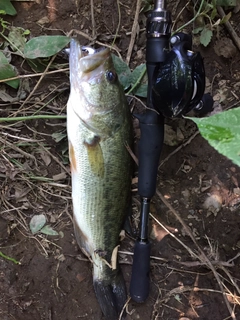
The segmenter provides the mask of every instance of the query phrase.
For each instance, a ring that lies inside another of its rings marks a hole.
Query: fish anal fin
[[[73,222],[75,237],[78,245],[85,255],[91,260],[91,256],[90,253],[92,250],[92,248],[90,240],[87,236],[82,230],[77,222],[76,218],[77,217],[73,216]]]

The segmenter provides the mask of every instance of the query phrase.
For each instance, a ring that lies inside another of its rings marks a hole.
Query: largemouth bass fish
[[[127,299],[125,284],[118,263],[114,266],[111,265],[112,254],[119,242],[119,234],[123,225],[129,203],[132,161],[124,144],[131,144],[132,136],[132,124],[130,111],[122,88],[117,79],[109,49],[103,48],[98,50],[81,48],[77,40],[72,40],[70,46],[70,94],[67,106],[67,127],[69,146],[69,154],[71,166],[72,186],[73,216],[75,234],[78,244],[85,254],[89,256],[93,263],[93,282],[96,295],[106,319],[113,320],[117,319]]]

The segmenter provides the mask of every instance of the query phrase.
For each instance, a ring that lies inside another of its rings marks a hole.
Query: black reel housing
[[[203,61],[200,53],[195,53],[192,51],[192,37],[183,33],[178,33],[171,38],[170,43],[171,41],[172,50],[167,53],[166,59],[160,66],[153,82],[152,91],[152,101],[155,109],[166,117],[177,117],[186,114],[199,104],[204,94],[205,86],[205,73]]]

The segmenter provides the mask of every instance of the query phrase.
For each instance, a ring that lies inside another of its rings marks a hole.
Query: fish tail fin
[[[121,312],[127,299],[127,295],[126,288],[122,273],[119,268],[114,276],[110,282],[108,281],[98,279],[94,279],[93,283],[97,299],[99,303],[106,320],[118,320]],[[123,313],[123,320],[125,315]]]

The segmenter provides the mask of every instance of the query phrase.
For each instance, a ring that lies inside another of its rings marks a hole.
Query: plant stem
[[[10,257],[5,255],[0,251],[0,256],[5,259],[10,261],[16,264],[20,264],[22,263],[18,261],[13,258]]]
[[[8,38],[9,37],[6,37],[1,31],[0,34],[11,46],[15,48],[18,53],[19,51],[19,53],[24,59],[24,53],[11,42]]]
[[[195,21],[195,20],[201,13],[202,8],[205,0],[202,0],[198,10],[196,14],[192,19],[182,26],[172,33],[173,36],[174,34],[179,32],[187,26]]]
[[[66,119],[66,115],[31,115],[31,116],[13,117],[0,118],[0,122],[9,122],[20,121],[24,121],[38,119]]]

